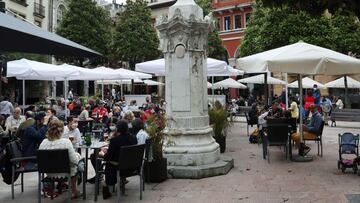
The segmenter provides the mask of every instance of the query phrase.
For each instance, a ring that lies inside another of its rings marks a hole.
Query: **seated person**
[[[104,103],[103,101],[100,101],[97,103],[97,107],[93,109],[92,113],[92,117],[101,122],[106,123],[108,121],[107,118],[108,114],[108,110],[104,107]]]
[[[67,117],[67,123],[68,123],[64,128],[64,132],[62,137],[65,138],[70,139],[70,140],[74,146],[74,144],[80,145],[81,141],[81,134],[78,128],[78,123],[77,118],[76,120],[74,116],[71,116]]]
[[[34,125],[35,122],[34,117],[34,113],[31,111],[27,111],[25,114],[26,121],[22,122],[19,127],[16,133],[16,137],[20,139],[22,139],[22,136],[26,128],[32,125]]]
[[[146,132],[144,127],[144,123],[141,119],[137,118],[135,118],[132,122],[133,131],[133,135],[137,138],[137,144],[145,144],[146,139],[150,138],[149,137],[148,133]]]
[[[59,120],[56,116],[56,110],[52,108],[48,108],[46,114],[47,117],[49,117],[49,122],[51,122],[53,120]]]
[[[130,103],[129,107],[128,105],[128,110],[131,111],[135,112],[133,111],[139,111],[139,107],[137,105],[136,100],[132,100]]]
[[[87,104],[86,103],[85,107],[82,107],[82,110],[78,118],[80,122],[81,121],[92,120],[92,118],[90,118],[89,113],[89,112],[91,109],[91,105]]]
[[[48,119],[49,118],[45,117],[45,112],[38,112],[35,116],[35,124],[30,126],[26,128],[22,137],[21,141],[23,149],[23,156],[27,157],[28,156],[36,156],[36,149],[37,151],[39,144],[46,138],[46,134],[48,129],[47,123],[48,125]]]
[[[16,107],[13,112],[13,114],[8,117],[5,122],[5,128],[6,133],[16,133],[17,130],[21,123],[22,123],[26,120],[24,116],[21,115],[21,109],[18,107]]]
[[[270,109],[267,117],[270,118],[268,117],[273,118],[279,118],[283,117],[283,111],[281,107],[280,107],[278,102],[277,101],[273,101],[272,105]]]
[[[123,120],[119,120],[116,126],[116,133],[112,139],[110,139],[109,147],[107,151],[102,151],[102,155],[104,156],[104,160],[106,161],[105,174],[105,180],[106,184],[103,188],[103,199],[107,199],[112,196],[111,195],[110,191],[108,186],[112,186],[116,184],[117,180],[117,178],[118,164],[125,164],[123,163],[118,163],[119,156],[119,149],[123,146],[133,145],[137,144],[137,141],[135,137],[131,136],[128,132],[128,125],[127,121]],[[126,179],[122,179],[123,184],[125,180]]]
[[[2,137],[6,135],[5,130],[5,126],[4,128],[5,124],[5,117],[1,115],[0,116],[0,143],[2,146],[1,140],[2,142]]]
[[[49,123],[49,127],[47,135],[47,138],[42,141],[39,147],[39,149],[67,149],[69,154],[71,180],[71,182],[72,198],[76,198],[80,196],[81,194],[77,189],[77,183],[76,185],[77,178],[76,173],[77,175],[77,166],[79,162],[81,156],[77,153],[75,151],[70,140],[65,138],[61,138],[63,133],[64,133],[64,126],[63,122],[58,120],[55,120]],[[52,177],[62,177],[62,174],[51,174]]]
[[[310,112],[311,110],[312,116],[310,122],[308,125],[303,125],[303,138],[306,139],[315,139],[317,135],[317,132],[318,134],[323,120],[321,115],[320,114],[317,110],[317,108],[315,105],[311,105],[309,108]],[[302,147],[304,150],[303,155],[305,155],[311,150],[310,147],[309,147],[302,143],[301,146],[300,145],[300,133],[293,133],[292,136],[292,138],[296,144],[296,145]]]

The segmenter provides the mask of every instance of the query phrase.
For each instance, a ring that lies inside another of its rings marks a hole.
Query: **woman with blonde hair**
[[[62,121],[58,120],[54,120],[49,123],[47,134],[47,138],[43,140],[39,147],[39,149],[44,149],[48,150],[55,149],[67,149],[69,154],[70,165],[71,181],[72,197],[75,198],[79,197],[81,195],[79,191],[77,189],[77,183],[76,185],[77,177],[76,175],[77,171],[77,166],[79,162],[80,158],[80,154],[76,153],[71,142],[68,138],[62,138],[62,136],[64,132],[64,124]],[[56,177],[61,177],[65,175],[61,174],[51,174],[51,176]]]

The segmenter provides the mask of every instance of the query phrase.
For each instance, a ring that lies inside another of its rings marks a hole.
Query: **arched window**
[[[57,13],[57,23],[59,24],[61,21],[64,14],[66,10],[65,6],[61,4],[61,5],[58,6]]]

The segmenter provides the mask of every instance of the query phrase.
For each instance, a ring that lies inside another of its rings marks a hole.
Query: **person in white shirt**
[[[5,119],[10,116],[13,112],[14,108],[11,102],[9,102],[7,97],[3,97],[3,99],[0,103],[0,115],[4,116]]]
[[[149,137],[148,133],[144,130],[144,124],[142,120],[138,118],[137,118],[132,121],[133,135],[136,135],[137,140],[137,144],[145,144],[145,141],[150,138]]]
[[[12,132],[10,133],[15,133],[20,125],[22,123],[26,120],[24,116],[21,115],[21,109],[18,107],[14,109],[13,115],[9,116],[6,120],[5,124],[6,130],[5,130],[7,133]]]
[[[63,138],[69,138],[73,145],[79,145],[81,142],[81,134],[78,128],[78,120],[76,120],[73,116],[69,116],[67,119],[68,125],[64,127],[64,131]]]
[[[344,105],[341,99],[341,98],[340,96],[336,102],[336,108],[341,109],[343,109]]]

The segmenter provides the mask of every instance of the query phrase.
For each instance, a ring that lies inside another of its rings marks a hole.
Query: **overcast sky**
[[[125,0],[116,0],[116,3],[121,4],[121,3],[125,3],[127,1]],[[105,0],[108,2],[112,2],[112,0]]]

